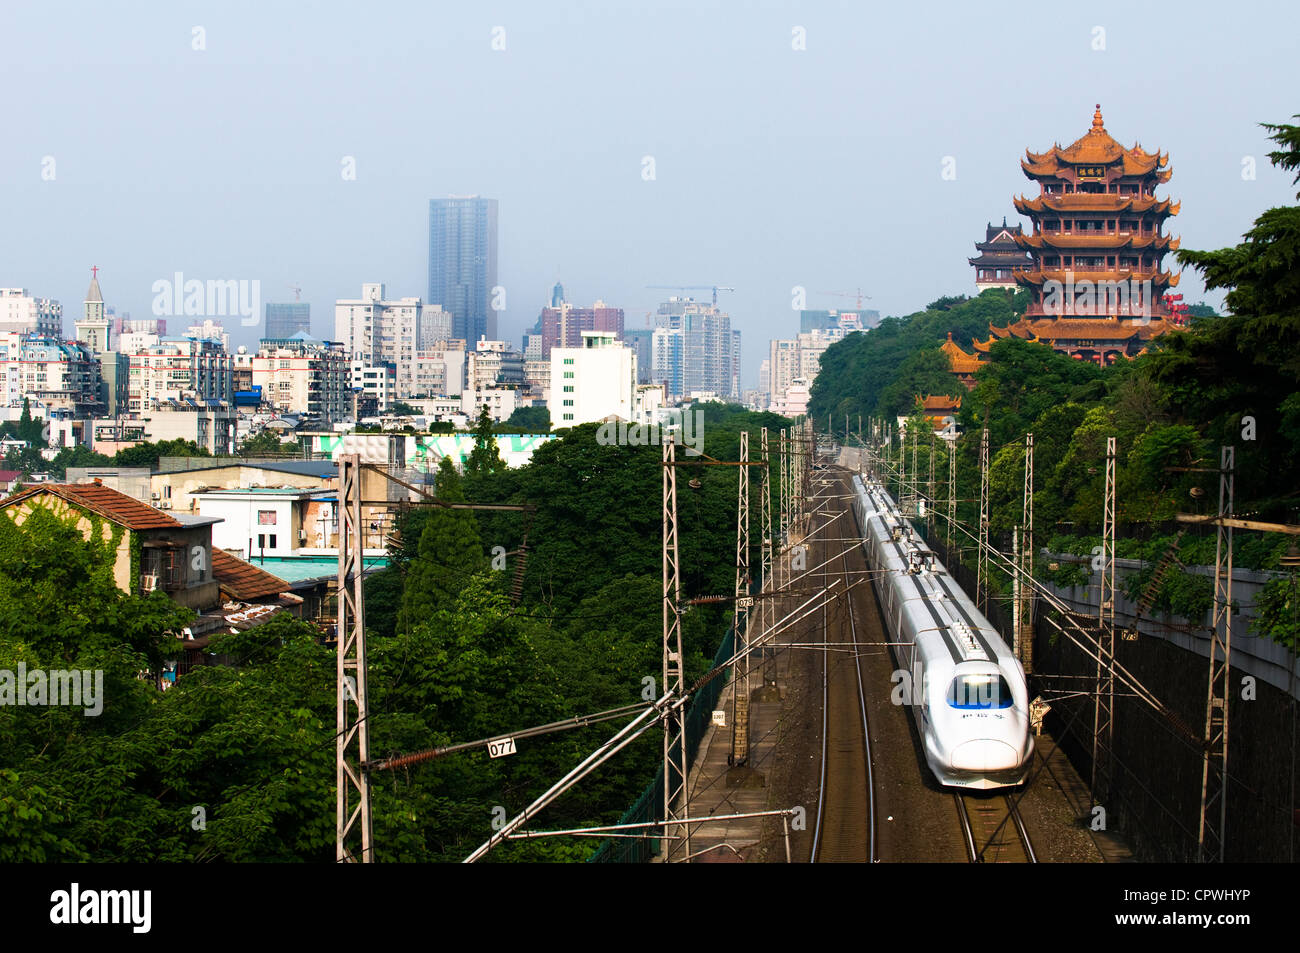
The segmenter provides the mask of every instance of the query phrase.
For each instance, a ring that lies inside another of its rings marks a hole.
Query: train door
[[[912,697],[913,703],[916,707],[914,711],[919,727],[923,747],[926,731],[928,730],[929,712],[927,694],[925,688],[925,669],[924,660],[920,652],[914,650]]]

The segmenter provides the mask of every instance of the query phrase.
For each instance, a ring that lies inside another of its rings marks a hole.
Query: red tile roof
[[[75,484],[63,484],[43,483],[26,489],[0,502],[0,508],[20,503],[38,495],[47,493],[60,498],[68,503],[90,511],[131,530],[139,530],[178,527],[182,525],[170,515],[109,487],[97,483]]]
[[[290,590],[289,583],[223,550],[213,548],[213,573],[222,590],[241,602],[278,595]]]

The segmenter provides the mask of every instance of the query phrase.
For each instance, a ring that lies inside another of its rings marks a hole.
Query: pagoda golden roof
[[[1063,339],[1082,339],[1102,341],[1127,341],[1135,338],[1145,341],[1160,335],[1174,327],[1161,318],[1152,318],[1144,322],[1140,322],[1128,319],[1122,320],[1110,317],[1085,317],[1039,318],[1030,322],[1036,334],[1045,342]]]
[[[1027,215],[1032,213],[1082,211],[1121,212],[1129,211],[1139,213],[1151,212],[1173,215],[1178,214],[1181,204],[1168,199],[1158,199],[1154,195],[1140,196],[1123,196],[1116,194],[1075,192],[1063,194],[1046,194],[1030,199],[1021,196],[1013,199],[1017,212]]]
[[[1040,154],[1026,150],[1027,161],[1022,159],[1021,164],[1027,177],[1034,178],[1056,177],[1076,164],[1112,165],[1120,162],[1124,176],[1145,176],[1155,173],[1161,181],[1167,181],[1171,173],[1164,169],[1168,161],[1168,154],[1148,153],[1137,144],[1131,149],[1127,149],[1106,132],[1099,103],[1093,118],[1091,130],[1067,147],[1053,146],[1051,150]]]
[[[930,411],[960,409],[962,402],[961,396],[953,397],[946,395],[923,395],[920,400],[923,410]]]
[[[967,373],[972,374],[979,368],[980,362],[977,357],[969,354],[963,350],[953,341],[951,332],[948,332],[947,339],[940,348],[949,358],[953,372],[958,374]]]
[[[984,341],[972,341],[975,352],[987,354],[992,344],[999,340],[1014,337],[1051,346],[1057,340],[1088,340],[1105,342],[1148,341],[1168,331],[1180,329],[1161,318],[1153,318],[1142,323],[1128,319],[1121,321],[1112,316],[1102,317],[1066,317],[1022,318],[1004,328],[990,327],[989,337]]]
[[[1139,249],[1154,248],[1161,251],[1176,250],[1180,244],[1180,239],[1166,235],[1089,235],[1085,234],[1061,235],[1042,233],[1037,235],[1017,237],[1017,243],[1020,247],[1037,249],[1048,248],[1068,250],[1074,248],[1106,250]]]

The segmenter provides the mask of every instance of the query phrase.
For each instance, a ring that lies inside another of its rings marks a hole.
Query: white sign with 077
[[[516,748],[514,738],[506,738],[487,742],[487,746],[489,755],[493,759],[501,757],[516,754]]]

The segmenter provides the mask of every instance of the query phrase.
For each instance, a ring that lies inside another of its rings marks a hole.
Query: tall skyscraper
[[[310,302],[277,303],[267,302],[265,308],[266,328],[264,338],[274,340],[286,340],[301,331],[311,334],[310,309]]]
[[[430,200],[428,304],[437,304],[452,314],[452,338],[466,340],[471,351],[477,341],[485,337],[493,341],[497,338],[496,315],[492,307],[492,290],[497,284],[497,201],[476,196],[452,197]]]

